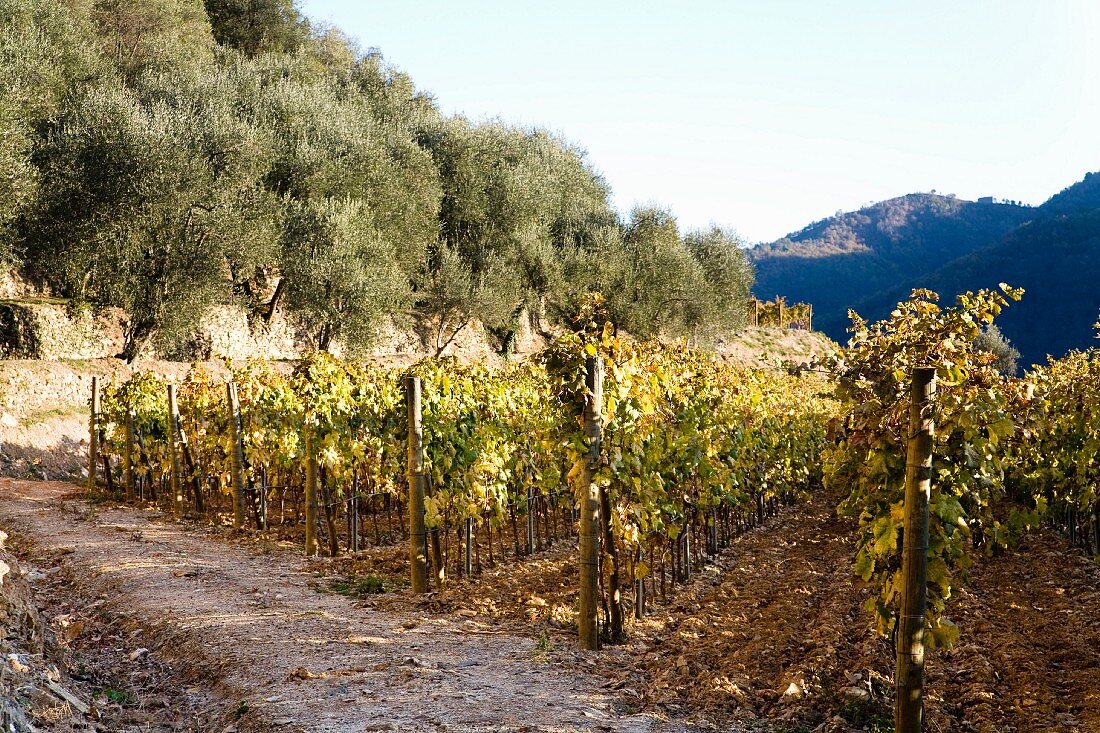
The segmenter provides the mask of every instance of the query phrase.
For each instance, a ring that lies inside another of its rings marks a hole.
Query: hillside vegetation
[[[879,292],[857,304],[856,309],[872,316],[889,312],[913,287],[927,287],[942,293],[963,292],[999,279],[1025,289],[1026,295],[1018,305],[1004,314],[999,327],[1022,352],[1024,365],[1046,362],[1047,355],[1059,356],[1072,349],[1089,347],[1094,339],[1093,325],[1100,310],[1100,290],[1096,285],[1100,270],[1100,209],[1087,209],[1075,213],[1042,216],[1007,235],[1001,242],[955,260],[931,273]],[[839,321],[822,318],[823,327],[835,332]]]
[[[1100,303],[1100,292],[1093,285],[1100,270],[1100,175],[1092,173],[1035,208],[1006,203],[978,203],[932,194],[912,194],[825,219],[774,243],[760,245],[749,251],[756,267],[758,296],[771,297],[780,294],[814,303],[817,326],[834,339],[845,341],[850,307],[871,320],[884,317],[915,288],[928,288],[944,294],[997,286],[1003,281],[1026,290],[1024,300],[1004,317],[1001,326],[1006,336],[1019,348],[1025,363],[1042,363],[1048,354],[1056,356],[1090,344]]]
[[[868,295],[935,270],[939,265],[996,241],[1031,216],[1027,207],[995,204],[979,204],[936,194],[910,194],[816,222],[774,243],[759,245],[751,250],[757,273],[756,293],[763,298],[783,294],[813,303],[820,323],[828,322],[833,338],[844,338],[845,312]],[[836,321],[838,313],[842,320],[838,331]]]
[[[0,0],[0,253],[50,294],[67,299],[75,309],[117,307],[128,313],[123,354],[131,360],[155,347],[163,354],[184,356],[198,320],[214,305],[240,305],[260,329],[280,310],[317,347],[362,350],[392,319],[413,321],[439,351],[474,321],[486,325],[502,351],[510,349],[524,311],[551,325],[568,321],[585,292],[604,291],[615,323],[638,335],[719,334],[741,326],[752,272],[733,234],[717,229],[683,234],[668,211],[641,208],[622,221],[609,205],[607,185],[579,148],[545,131],[443,116],[431,96],[376,52],[363,52],[337,30],[313,25],[285,0]]]

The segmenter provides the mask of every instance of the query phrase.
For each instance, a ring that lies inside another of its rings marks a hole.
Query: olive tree
[[[703,280],[701,268],[683,245],[675,219],[669,212],[654,208],[636,208],[623,230],[622,251],[611,274],[611,284],[605,291],[609,310],[616,323],[638,338],[648,338],[681,333],[687,320],[688,305],[692,303]]]
[[[95,22],[103,56],[110,60],[122,77],[129,82],[135,81],[146,71],[166,72],[184,69],[199,70],[210,67],[214,61],[214,43],[208,18],[200,0],[98,0],[93,4],[92,17]]]
[[[409,298],[408,280],[398,262],[394,246],[374,224],[372,214],[364,201],[355,199],[318,198],[312,200],[291,202],[285,228],[281,261],[289,312],[310,335],[317,349],[330,350],[338,339],[354,354],[372,341],[390,313],[405,308]]]
[[[16,259],[19,246],[13,225],[32,203],[41,178],[32,158],[42,142],[41,132],[60,114],[63,102],[80,84],[95,80],[102,74],[89,15],[78,8],[69,8],[51,0],[0,0],[0,261],[7,263]]]
[[[117,88],[94,89],[57,125],[44,152],[45,192],[30,224],[29,265],[79,305],[117,306],[128,312],[124,357],[134,359],[150,345],[169,350],[185,341],[211,306],[234,300],[231,263],[246,251],[251,261],[274,248],[275,226],[256,223],[275,216],[272,200],[258,185],[269,143],[237,115],[231,102],[214,95],[204,102],[196,92],[173,94],[147,89],[148,99],[140,99],[136,91]],[[179,82],[166,86],[179,90]]]
[[[1012,377],[1016,376],[1018,369],[1018,361],[1021,355],[999,328],[996,324],[990,324],[982,330],[974,340],[974,346],[976,350],[994,355],[995,359],[993,366],[1004,375]]]
[[[418,313],[434,333],[454,334],[476,319],[491,329],[506,350],[514,338],[520,316],[525,309],[537,319],[545,311],[574,310],[561,301],[572,296],[564,281],[564,261],[568,253],[581,244],[591,244],[594,228],[614,222],[603,181],[589,169],[582,153],[545,131],[511,128],[495,123],[473,125],[458,117],[422,129],[419,143],[431,153],[440,174],[443,191],[440,213],[441,242],[421,277],[418,292],[430,297],[417,297]],[[448,298],[439,298],[441,281],[446,283]],[[459,276],[444,274],[443,267]]]
[[[214,37],[221,44],[239,49],[249,55],[266,52],[293,52],[300,48],[309,39],[309,24],[298,11],[293,0],[205,0],[205,8],[210,20]]]
[[[317,347],[330,349],[338,338],[353,352],[367,345],[389,318],[397,318],[407,309],[413,276],[423,270],[429,244],[438,240],[439,179],[430,158],[402,130],[376,122],[361,97],[347,96],[332,84],[274,80],[259,99],[258,117],[281,141],[266,184],[287,203],[288,217],[282,239],[280,262],[286,312],[314,336]]]
[[[694,292],[687,309],[685,325],[695,329],[701,329],[709,334],[731,333],[744,328],[747,323],[747,304],[754,281],[753,267],[744,250],[744,243],[732,232],[713,226],[707,229],[689,233],[684,238],[684,244],[699,268],[702,279],[701,287]]]

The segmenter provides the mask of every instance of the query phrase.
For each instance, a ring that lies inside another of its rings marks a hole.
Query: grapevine
[[[1004,494],[1004,447],[1018,429],[1005,378],[992,367],[993,356],[973,347],[978,335],[1021,291],[1003,285],[1001,293],[986,290],[959,295],[953,307],[942,308],[935,293],[918,289],[884,321],[871,325],[853,315],[851,346],[831,362],[838,400],[846,407],[838,426],[838,441],[826,453],[826,482],[846,495],[839,510],[859,519],[859,535],[855,571],[877,591],[868,602],[881,632],[892,630],[900,591],[905,459],[908,424],[908,381],[914,366],[934,367],[940,384],[935,406],[936,427],[930,518],[928,625],[932,645],[949,645],[959,633],[946,615],[946,603],[973,559],[969,547],[977,542],[989,552],[1008,541],[1007,528],[993,515],[993,506]]]
[[[600,317],[600,299],[594,298],[584,326],[564,336],[535,361],[498,367],[460,364],[452,360],[425,360],[403,371],[340,360],[323,352],[307,355],[288,373],[263,362],[247,362],[230,371],[241,401],[243,450],[252,515],[259,517],[260,498],[280,508],[279,525],[300,524],[308,449],[320,467],[321,518],[330,553],[340,552],[338,517],[353,510],[349,499],[360,499],[355,512],[386,513],[390,531],[376,534],[377,541],[392,541],[404,533],[400,519],[406,491],[404,377],[421,378],[427,496],[426,523],[435,541],[456,534],[432,553],[435,564],[458,564],[459,530],[468,519],[476,529],[478,562],[531,553],[550,544],[561,532],[572,534],[576,469],[586,444],[578,417],[583,395],[585,357],[595,353],[606,359],[608,379],[602,411],[606,434],[597,481],[606,488],[604,596],[622,618],[622,595],[611,587],[644,585],[652,595],[663,594],[666,581],[681,582],[735,533],[757,523],[783,503],[805,495],[820,479],[820,458],[832,405],[821,377],[732,366],[680,344],[639,343],[618,337]],[[181,425],[189,445],[200,495],[211,512],[226,515],[231,505],[232,430],[224,383],[196,364],[179,387]],[[163,381],[146,373],[105,391],[107,448],[116,466],[123,451],[125,411],[133,411],[141,445],[140,494],[149,501],[165,496],[171,448]],[[519,522],[537,514],[535,537],[524,538]]]

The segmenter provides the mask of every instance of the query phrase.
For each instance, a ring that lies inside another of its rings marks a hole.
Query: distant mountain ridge
[[[1100,173],[1090,173],[1081,181],[1061,191],[1038,208],[1007,203],[974,202],[935,194],[909,194],[816,222],[773,243],[758,245],[749,251],[756,267],[756,296],[764,298],[782,296],[815,304],[815,325],[833,338],[845,342],[849,307],[872,320],[883,317],[915,287],[929,287],[950,300],[956,293],[1005,282],[1027,289],[1024,300],[1007,310],[1000,324],[1022,353],[1024,363],[1043,362],[1047,354],[1059,355],[1072,348],[1084,348],[1091,344],[1100,304]]]

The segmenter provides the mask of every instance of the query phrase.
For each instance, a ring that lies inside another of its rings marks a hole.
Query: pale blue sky
[[[625,211],[638,202],[670,207],[686,229],[713,222],[734,228],[750,241],[768,241],[839,210],[913,191],[936,190],[966,198],[990,195],[1036,203],[1100,166],[1100,2],[1093,0],[866,2],[788,0],[667,2],[580,0],[549,2],[468,0],[302,0],[302,10],[312,18],[338,26],[365,47],[375,47],[435,97],[444,112],[549,128],[581,146],[610,184],[616,206]]]

